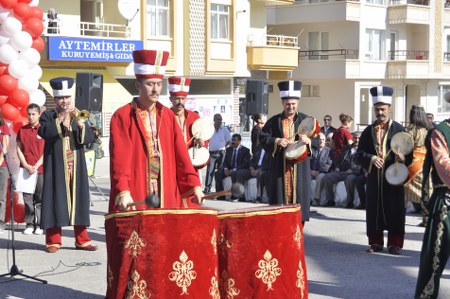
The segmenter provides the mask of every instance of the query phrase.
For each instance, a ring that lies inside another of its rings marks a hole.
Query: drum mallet
[[[234,197],[232,198],[238,198],[244,194],[245,190],[244,186],[240,183],[237,183],[237,182],[232,185],[231,189],[217,192],[211,193],[206,195],[202,197],[202,200],[206,199],[217,198],[215,197],[225,196],[230,194]]]
[[[130,203],[126,206],[128,207],[145,204],[147,207],[152,208],[158,208],[160,204],[160,199],[158,195],[154,194],[150,194],[142,201],[138,201]]]

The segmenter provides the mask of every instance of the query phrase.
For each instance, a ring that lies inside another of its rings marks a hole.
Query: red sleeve
[[[127,110],[119,109],[112,116],[110,124],[110,166],[111,186],[115,189],[111,191],[116,194],[116,195],[123,191],[130,191],[130,182],[131,178],[130,167],[136,161],[131,161],[130,148],[129,148],[132,143],[131,138],[129,133],[131,118],[127,112]]]

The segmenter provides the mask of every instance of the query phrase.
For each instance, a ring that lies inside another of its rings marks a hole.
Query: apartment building
[[[246,99],[245,88],[247,79],[287,78],[290,72],[298,67],[298,41],[296,37],[269,35],[267,28],[267,6],[275,4],[293,4],[294,0],[138,0],[134,1],[118,0],[79,0],[73,1],[41,0],[39,5],[45,12],[52,7],[57,13],[57,28],[46,28],[42,37],[45,43],[45,49],[41,54],[41,64],[43,75],[40,81],[42,87],[48,94],[47,107],[52,107],[51,90],[48,81],[55,76],[69,76],[74,77],[80,72],[90,72],[103,75],[103,112],[97,116],[95,126],[101,127],[103,136],[109,136],[109,120],[112,114],[117,108],[130,101],[135,94],[132,49],[156,49],[168,51],[170,55],[166,71],[166,78],[171,75],[192,77],[187,108],[198,111],[201,116],[212,118],[215,113],[221,113],[226,125],[243,126],[248,120],[246,116]],[[167,84],[165,79],[160,101],[169,106]],[[48,18],[44,17],[44,24],[48,27]]]
[[[355,117],[355,124],[370,124],[373,119],[369,88],[375,85],[385,85],[394,88],[393,119],[407,123],[410,106],[419,104],[424,106],[426,111],[434,114],[437,121],[450,117],[450,107],[443,99],[443,94],[450,90],[450,0],[372,0],[350,1],[328,0],[300,0],[288,6],[277,6],[269,7],[267,21],[271,34],[280,34],[298,36],[300,49],[299,54],[299,66],[291,73],[291,78],[303,81],[303,85],[300,109],[320,119],[326,114],[332,114],[335,125],[339,125],[338,116],[342,111]],[[269,110],[273,114],[278,107],[271,106]],[[270,99],[278,96],[271,93]],[[275,80],[269,84],[276,84]]]

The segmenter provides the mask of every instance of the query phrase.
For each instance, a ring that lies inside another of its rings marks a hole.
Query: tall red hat
[[[170,96],[180,96],[187,97],[189,90],[191,79],[189,78],[185,78],[172,76],[168,78],[169,86],[169,90]]]
[[[134,70],[136,78],[158,78],[162,79],[164,76],[169,55],[169,52],[164,51],[160,50],[133,50]]]

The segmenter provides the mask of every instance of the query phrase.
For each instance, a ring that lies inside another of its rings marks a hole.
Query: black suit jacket
[[[262,148],[263,147],[259,146],[255,149],[255,152],[250,161],[250,167],[253,167],[254,169],[258,169],[258,162],[259,162],[262,150]],[[260,168],[263,170],[269,170],[270,156],[270,154],[266,152],[265,153]]]
[[[249,168],[251,156],[250,151],[251,150],[246,147],[241,145],[238,150],[237,163],[237,165],[236,170],[243,169],[247,169]],[[223,169],[229,169],[227,170],[233,169],[232,162],[234,148],[235,147],[231,146],[227,148],[223,165]]]

